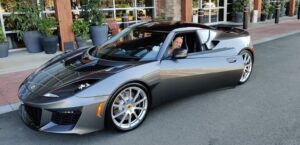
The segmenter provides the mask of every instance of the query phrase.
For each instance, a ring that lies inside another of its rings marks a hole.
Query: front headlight
[[[47,93],[43,95],[44,97],[53,98],[58,98],[59,96],[55,94],[49,93]]]

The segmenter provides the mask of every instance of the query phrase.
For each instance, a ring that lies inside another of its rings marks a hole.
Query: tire
[[[253,56],[251,52],[247,50],[242,50],[240,53],[241,56],[242,54],[244,65],[244,67],[242,75],[239,81],[239,84],[243,84],[248,81],[252,73],[253,67]]]
[[[108,127],[111,127],[119,131],[130,131],[138,127],[145,119],[147,115],[150,105],[149,100],[150,94],[147,88],[144,86],[138,83],[130,83],[123,86],[116,91],[110,100],[107,110],[106,117],[108,119],[107,122]]]

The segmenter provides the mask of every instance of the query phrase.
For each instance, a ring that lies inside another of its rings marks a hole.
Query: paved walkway
[[[19,104],[19,101],[17,96],[18,88],[21,83],[32,71],[45,62],[54,56],[62,52],[51,55],[43,54],[45,53],[30,54],[25,51],[19,51],[15,52],[11,52],[9,57],[5,58],[0,58],[0,114],[11,111],[16,110]],[[297,33],[300,33],[300,20],[298,20],[294,17],[285,17],[287,18],[281,19],[280,24],[274,24],[274,20],[262,23],[250,24],[248,31],[249,31],[252,37],[254,44],[257,44],[272,40]]]

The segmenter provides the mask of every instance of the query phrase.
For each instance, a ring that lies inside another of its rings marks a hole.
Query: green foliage
[[[39,9],[35,2],[32,0],[15,0],[13,4],[13,12],[11,16],[12,19],[15,23],[17,29],[21,31],[18,34],[18,38],[21,39],[25,31],[33,31],[37,30],[38,26],[39,18],[40,20],[39,13]]]
[[[272,2],[269,6],[268,14],[272,14],[275,13],[275,4],[273,3]]]
[[[101,0],[89,0],[88,1],[84,7],[83,5],[84,11],[82,13],[82,17],[83,17],[85,21],[89,23],[89,25],[93,26],[97,26],[102,25],[104,21],[104,17],[103,12],[101,6]],[[84,0],[86,1],[88,0],[86,0]]]
[[[5,41],[5,35],[3,31],[2,32],[2,28],[0,31],[0,43],[6,42]],[[0,28],[2,27],[0,24]]]
[[[128,4],[115,4],[115,7],[118,8],[126,8],[131,6]]]
[[[243,12],[244,11],[244,7],[248,6],[249,2],[249,0],[236,0],[233,4],[233,10],[236,12]]]
[[[262,13],[265,14],[269,14],[269,9],[270,5],[268,1],[266,0],[262,0]]]
[[[199,7],[198,0],[197,1],[193,0],[193,8],[198,8]]]
[[[157,16],[153,19],[156,21],[166,21],[167,20],[165,16]]]
[[[39,20],[38,29],[38,31],[42,33],[43,35],[47,37],[51,37],[53,34],[54,30],[53,28],[58,26],[58,20],[57,22],[56,18],[50,17],[48,18],[43,18]]]
[[[299,0],[296,0],[295,3],[295,9],[298,9],[299,4]]]
[[[281,10],[285,8],[286,6],[286,1],[284,0],[280,0],[280,6]]]
[[[83,40],[84,38],[84,40],[88,39],[88,34],[89,30],[88,23],[82,20],[76,20],[73,22],[72,29],[73,33],[77,36],[81,36]]]

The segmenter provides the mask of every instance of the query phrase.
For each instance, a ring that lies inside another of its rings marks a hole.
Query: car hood
[[[54,59],[56,60],[51,60],[31,74],[21,85],[19,89],[19,96],[20,100],[25,101],[32,101],[37,99],[45,94],[63,87],[64,86],[83,80],[89,80],[94,79],[92,80],[100,81],[112,75],[121,71],[140,64],[137,62],[130,62],[112,61],[95,59],[93,60],[83,57],[85,53],[81,52],[69,56],[61,55]]]

